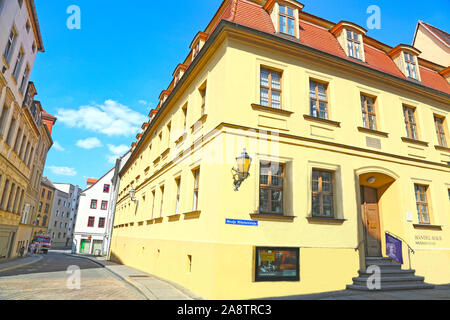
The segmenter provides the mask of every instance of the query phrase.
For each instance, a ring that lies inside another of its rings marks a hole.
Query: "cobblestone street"
[[[143,300],[146,298],[134,288],[117,277],[105,268],[90,260],[68,256],[62,253],[51,252],[40,261],[30,265],[20,268],[3,272],[0,272],[0,300]],[[67,284],[68,280],[71,275],[67,270],[69,266],[77,266],[81,269],[80,289],[68,289]]]

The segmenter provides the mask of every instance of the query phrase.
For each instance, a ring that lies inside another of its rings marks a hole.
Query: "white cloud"
[[[116,160],[121,157],[128,151],[130,150],[130,147],[129,147],[125,145],[116,146],[108,144],[108,147],[110,151],[110,153],[111,154],[107,155],[108,162],[112,164],[115,164]]]
[[[88,138],[84,140],[81,140],[77,141],[76,145],[81,148],[90,150],[91,149],[97,148],[102,146],[102,144],[100,140],[98,138],[94,137],[92,138]]]
[[[48,168],[53,174],[61,176],[70,176],[72,177],[77,175],[77,173],[74,168],[63,167],[49,166]]]
[[[135,111],[130,108],[112,100],[106,100],[102,105],[95,104],[87,106],[81,106],[78,110],[68,109],[59,109],[57,115],[58,121],[63,123],[69,127],[74,128],[82,128],[87,130],[104,134],[110,136],[131,136],[137,134],[141,129],[142,123],[147,120],[147,116]]]
[[[61,146],[59,142],[55,141],[53,145],[53,148],[58,151],[65,151],[65,149]]]
[[[139,100],[138,102],[143,105],[147,106],[148,104],[149,103],[145,100]]]

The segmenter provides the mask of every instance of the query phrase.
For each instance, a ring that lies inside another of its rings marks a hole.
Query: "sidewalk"
[[[43,259],[43,255],[36,255],[32,256],[23,258],[17,258],[3,262],[0,262],[0,276],[2,272],[3,272],[23,267],[33,264]]]
[[[203,300],[203,298],[193,293],[177,284],[146,273],[127,266],[118,264],[111,261],[108,261],[106,257],[100,257],[87,255],[73,254],[69,252],[64,252],[66,255],[79,258],[88,259],[96,263],[105,268],[124,281],[125,281],[134,287],[149,300]]]

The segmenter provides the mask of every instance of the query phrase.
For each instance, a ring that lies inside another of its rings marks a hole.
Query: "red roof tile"
[[[221,20],[227,20],[231,22],[267,33],[282,36],[276,33],[270,16],[266,10],[259,4],[245,0],[232,0],[224,10],[221,16],[211,30],[209,34],[211,34]],[[334,35],[325,28],[306,21],[300,20],[300,28],[299,32],[300,40],[284,37],[294,42],[298,42],[315,49],[358,63],[359,62],[346,56],[345,52]],[[361,64],[379,71],[404,79],[406,78],[387,53],[367,44],[364,46],[366,59],[366,63],[361,62]],[[450,86],[442,76],[437,72],[426,68],[420,67],[422,80],[422,84],[426,86],[446,93],[450,93]],[[449,35],[441,30],[432,27],[440,32],[439,35],[449,40]]]

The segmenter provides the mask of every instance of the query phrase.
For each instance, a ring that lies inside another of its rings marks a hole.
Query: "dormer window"
[[[418,66],[418,61],[417,57],[421,52],[415,48],[411,46],[403,44],[400,44],[394,48],[389,51],[388,54],[393,60],[397,66],[407,79],[421,81],[421,77],[420,72]]]
[[[283,5],[279,5],[279,23],[280,33],[283,33],[288,34],[292,36],[295,36],[295,22],[294,9],[287,7]]]
[[[299,37],[299,12],[303,9],[304,5],[295,0],[268,0],[264,6],[264,8],[269,14],[271,18],[274,28],[277,33],[294,37],[298,39]]]
[[[203,46],[206,42],[208,35],[207,33],[203,32],[199,32],[195,37],[193,41],[190,46],[192,53],[192,62],[201,50]]]
[[[353,31],[349,30],[347,30],[347,34],[348,54],[349,56],[361,60],[362,55],[361,54],[361,46],[360,35],[357,33]]]
[[[345,21],[341,21],[329,30],[330,32],[335,35],[338,41],[348,57],[359,60],[365,61],[364,42],[364,35],[366,34],[367,30],[353,23]]]
[[[407,76],[414,79],[417,79],[417,70],[414,56],[409,53],[405,52],[404,53],[405,63],[406,73],[407,71]]]

